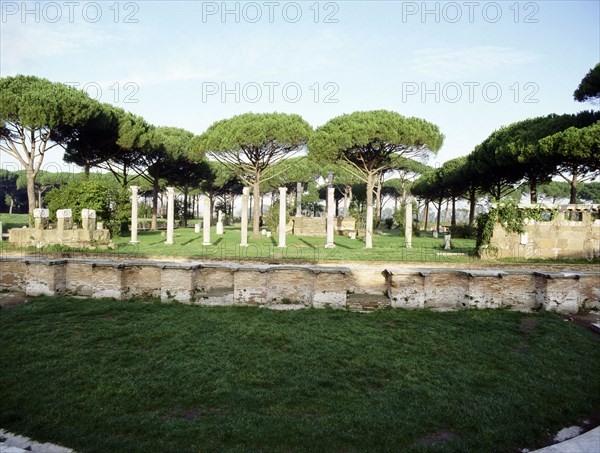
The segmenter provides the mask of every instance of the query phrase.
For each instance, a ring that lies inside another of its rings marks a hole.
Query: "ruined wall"
[[[136,297],[154,297],[162,300],[205,305],[250,305],[283,308],[327,307],[365,310],[389,307],[415,309],[454,310],[472,308],[504,308],[524,311],[547,310],[573,314],[580,309],[600,309],[600,272],[539,272],[515,270],[474,270],[425,268],[421,269],[392,269],[383,267],[376,272],[360,268],[278,265],[244,265],[221,263],[122,261],[66,259],[3,258],[0,262],[0,289],[21,290],[30,295],[53,294],[79,295],[91,297],[124,299]]]
[[[326,217],[292,217],[290,221],[292,224],[292,234],[298,236],[325,237],[327,228]],[[334,229],[336,233],[346,235],[351,232],[356,232],[356,220],[353,218],[347,217],[349,218],[338,218],[334,219]]]
[[[549,259],[572,258],[589,258],[600,257],[600,219],[592,220],[592,213],[598,212],[598,207],[594,205],[587,211],[580,207],[559,213],[558,218],[552,221],[527,221],[525,234],[507,232],[499,223],[495,225],[490,244],[490,255],[499,258],[545,258]],[[581,220],[565,220],[565,217],[569,218],[572,211],[574,217]]]

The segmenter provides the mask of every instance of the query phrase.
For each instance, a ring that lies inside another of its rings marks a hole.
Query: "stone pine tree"
[[[233,170],[244,183],[252,188],[253,200],[253,235],[259,235],[260,198],[260,191],[261,183],[266,182],[265,178],[274,178],[278,176],[278,172],[271,172],[266,176],[266,170],[273,166],[281,164],[284,160],[303,150],[313,131],[311,126],[297,114],[270,113],[264,114],[247,113],[216,122],[203,134],[195,141],[196,152],[205,153]],[[279,166],[281,173],[286,171],[285,166]]]
[[[354,175],[366,184],[366,225],[365,248],[372,248],[373,218],[373,194],[374,184],[381,173],[394,165],[394,156],[417,157],[430,152],[437,152],[442,145],[444,137],[436,125],[422,119],[405,117],[395,112],[380,110],[377,111],[357,112],[336,117],[317,129],[308,144],[309,152],[314,159],[326,162],[342,161],[347,163]]]
[[[36,177],[41,169],[46,153],[54,147],[63,147],[70,138],[58,132],[64,126],[71,126],[72,133],[76,132],[78,127],[82,127],[95,117],[102,114],[99,103],[89,98],[85,93],[72,87],[32,76],[19,75],[0,79],[0,151],[16,159],[26,169],[27,179],[27,191],[30,216],[36,204],[35,189]]]
[[[573,95],[575,100],[580,102],[584,102],[588,101],[592,102],[600,100],[600,62],[595,67],[590,70],[582,80]]]

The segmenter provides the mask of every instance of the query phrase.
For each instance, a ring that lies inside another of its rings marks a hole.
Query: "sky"
[[[315,128],[340,115],[357,111],[385,109],[437,123],[445,138],[444,145],[429,163],[433,165],[467,154],[499,127],[524,119],[554,113],[573,113],[599,106],[573,101],[573,92],[583,77],[600,59],[600,1],[469,1],[459,2],[385,1],[294,1],[234,2],[168,1],[81,1],[29,2],[1,0],[0,5],[0,76],[33,75],[76,86],[100,101],[111,103],[143,117],[152,125],[181,127],[199,135],[216,121],[247,112],[282,112],[299,114]],[[69,171],[75,168],[62,162],[62,153],[57,150],[46,156],[44,169]],[[18,166],[7,155],[0,155],[0,167],[14,171]]]

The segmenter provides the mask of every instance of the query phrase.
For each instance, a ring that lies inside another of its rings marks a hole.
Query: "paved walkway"
[[[565,441],[536,451],[531,453],[596,453],[600,452],[600,426],[594,429],[574,438]]]

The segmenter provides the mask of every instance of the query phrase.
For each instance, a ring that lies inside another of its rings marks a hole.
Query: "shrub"
[[[45,197],[51,216],[55,218],[57,209],[71,209],[73,214],[73,222],[81,223],[81,209],[92,209],[96,211],[97,221],[103,221],[113,235],[120,234],[122,224],[129,222],[130,215],[130,196],[127,189],[98,180],[87,180],[80,182],[66,184],[49,192]]]
[[[458,224],[460,225],[450,226],[450,233],[453,239],[454,238],[475,239],[477,235],[477,231],[475,227],[467,224]]]

